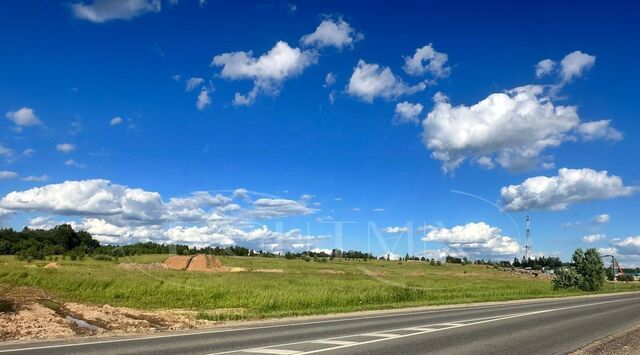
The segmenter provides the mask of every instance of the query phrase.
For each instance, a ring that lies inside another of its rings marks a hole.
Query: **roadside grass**
[[[51,293],[59,300],[123,306],[144,309],[177,308],[197,310],[199,317],[212,320],[227,320],[319,314],[426,305],[436,305],[551,297],[587,294],[577,290],[554,291],[549,280],[521,276],[480,265],[454,265],[432,266],[425,262],[367,261],[351,261],[307,262],[300,260],[240,257],[221,257],[223,265],[251,270],[279,269],[283,272],[190,272],[167,270],[130,270],[119,268],[117,263],[149,263],[162,262],[167,255],[144,255],[120,258],[118,262],[87,259],[80,261],[58,260],[59,268],[43,268],[49,262],[37,261],[30,263],[16,260],[14,256],[0,256],[0,284],[41,288]],[[607,284],[603,292],[640,290],[640,283],[620,283],[616,285]]]

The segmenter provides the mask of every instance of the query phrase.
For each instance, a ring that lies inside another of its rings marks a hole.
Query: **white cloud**
[[[640,235],[636,236],[633,236],[622,239],[616,239],[612,241],[612,244],[618,254],[626,256],[640,256]]]
[[[588,243],[593,243],[606,239],[606,236],[603,234],[590,234],[592,235],[587,235],[582,238],[583,242]]]
[[[56,145],[56,150],[63,153],[69,153],[75,150],[75,145],[70,143],[62,143]]]
[[[250,211],[251,215],[255,218],[261,219],[266,218],[274,218],[286,216],[307,215],[315,213],[317,211],[308,207],[301,202],[287,199],[281,199],[261,198],[253,202],[254,209]]]
[[[336,75],[332,72],[328,72],[325,77],[325,82],[323,86],[325,87],[329,87],[336,83]]]
[[[119,125],[123,123],[123,119],[121,117],[117,116],[113,118],[112,118],[110,122],[110,125],[113,126]]]
[[[494,227],[482,222],[476,223],[469,223],[465,225],[459,225],[452,228],[435,228],[429,231],[426,236],[421,239],[426,242],[438,242],[445,243],[449,249],[460,254],[480,257],[503,256],[517,254],[520,250],[520,246],[516,241],[507,236],[503,236],[500,228]]]
[[[399,77],[394,74],[389,67],[381,67],[377,64],[369,64],[360,59],[355,67],[347,87],[347,92],[351,95],[370,103],[377,97],[381,97],[387,99],[393,99],[403,95],[413,94],[426,89],[426,84],[421,82],[413,86],[409,86]]]
[[[595,64],[596,57],[579,51],[574,51],[563,58],[560,63],[560,74],[562,78],[562,82],[565,83],[570,82],[574,78],[580,77]]]
[[[408,227],[404,226],[403,227],[397,226],[393,226],[391,227],[387,227],[383,229],[384,232],[388,234],[401,234],[409,232],[410,230]]]
[[[233,191],[233,197],[236,198],[246,200],[250,200],[249,191],[243,188],[239,188]]]
[[[320,24],[313,33],[303,36],[300,41],[304,46],[313,46],[320,48],[332,46],[338,49],[341,49],[345,47],[351,48],[355,42],[364,38],[362,34],[357,33],[350,25],[341,18],[335,19],[326,19],[320,23]]]
[[[403,123],[413,123],[417,124],[420,122],[419,117],[423,109],[423,105],[419,103],[413,104],[407,101],[396,104],[395,113],[395,118],[396,122]]]
[[[64,162],[64,164],[67,166],[80,168],[84,168],[86,166],[83,164],[81,164],[77,162],[73,159],[69,159]]]
[[[32,176],[34,175],[23,177],[21,180],[29,182],[43,182],[48,180],[49,179],[48,175],[44,174],[46,175],[36,176]]]
[[[29,149],[25,149],[22,153],[23,156],[27,157],[31,157],[35,154],[36,150],[31,148],[27,148]],[[0,145],[0,155],[2,155],[2,148]]]
[[[383,208],[373,208],[372,211],[375,212],[383,212],[386,210]]]
[[[11,111],[7,112],[5,116],[14,123],[17,127],[19,129],[32,126],[41,125],[42,121],[37,117],[33,109],[25,107],[23,107],[16,111]]]
[[[0,143],[0,156],[4,157],[8,159],[12,158],[15,154],[14,150],[6,147]]]
[[[211,102],[210,98],[208,94],[208,90],[204,87],[200,92],[197,99],[196,106],[198,110],[203,111],[207,106],[211,104]]]
[[[416,76],[421,76],[428,72],[434,76],[440,78],[448,76],[451,72],[451,68],[446,66],[446,63],[448,59],[448,55],[445,53],[437,52],[433,47],[431,43],[420,48],[417,48],[413,56],[409,56],[405,57],[405,64],[403,68],[406,73]]]
[[[189,92],[190,91],[192,91],[197,88],[204,83],[204,79],[199,77],[192,77],[186,81],[185,84],[185,90]]]
[[[432,153],[433,158],[442,161],[443,171],[454,171],[465,159],[482,158],[482,164],[488,166],[494,162],[504,168],[514,171],[520,171],[532,168],[540,163],[542,153],[549,148],[556,147],[568,140],[574,140],[574,134],[585,134],[580,132],[581,121],[575,106],[564,106],[556,105],[547,97],[543,86],[531,85],[516,88],[502,93],[494,93],[476,104],[469,106],[461,105],[453,107],[447,97],[440,93],[434,95],[435,106],[423,122],[423,143]],[[599,130],[607,128],[600,124]],[[593,137],[598,136],[592,132]]]
[[[93,4],[87,5],[83,3],[71,4],[72,13],[78,18],[96,23],[102,23],[114,20],[130,20],[134,18],[150,12],[160,12],[161,8],[161,4],[160,0],[95,0]]]
[[[179,74],[175,74],[170,77],[175,81],[181,81],[182,79],[182,75]]]
[[[0,180],[7,180],[16,178],[18,175],[16,172],[12,171],[0,171]]]
[[[640,190],[638,187],[624,186],[622,179],[614,175],[608,175],[608,171],[597,171],[590,169],[576,169],[560,168],[556,177],[537,176],[529,178],[519,185],[512,185],[501,188],[501,200],[505,209],[509,211],[538,210],[563,210],[572,204],[594,200],[615,198],[616,197],[629,196]]]
[[[553,71],[557,63],[550,59],[544,59],[537,63],[536,67],[535,72],[537,78],[540,78],[549,74]]]
[[[599,224],[605,224],[609,222],[610,220],[610,215],[608,214],[601,214],[592,218],[592,223]]]
[[[277,95],[284,81],[301,73],[308,67],[317,62],[317,52],[290,47],[285,41],[279,41],[270,51],[255,59],[251,51],[247,52],[241,51],[221,54],[214,57],[211,66],[222,66],[220,75],[224,78],[234,80],[250,79],[254,81],[254,86],[248,94],[244,95],[239,93],[235,94],[234,103],[238,105],[251,105],[259,94]]]
[[[51,216],[37,216],[39,217],[35,217],[28,220],[27,223],[28,228],[33,229],[44,229],[42,230],[50,229],[54,227],[58,224]]]
[[[585,141],[590,141],[598,139],[608,140],[613,141],[617,141],[622,140],[623,134],[611,126],[611,120],[601,120],[595,121],[581,123],[577,128],[577,131],[580,135]]]

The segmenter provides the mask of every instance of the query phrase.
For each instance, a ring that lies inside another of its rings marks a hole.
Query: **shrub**
[[[568,267],[562,267],[555,270],[555,277],[552,282],[554,289],[571,288],[576,288],[580,285],[582,276],[577,273],[575,269]]]
[[[110,256],[102,254],[98,254],[93,257],[94,260],[101,261],[110,261],[113,259]]]

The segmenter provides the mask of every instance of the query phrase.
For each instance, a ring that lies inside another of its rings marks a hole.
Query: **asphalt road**
[[[288,354],[311,353],[350,354],[503,354],[507,353],[546,354],[563,354],[586,345],[596,340],[640,324],[640,293],[626,293],[606,296],[510,303],[430,310],[405,310],[387,313],[340,316],[315,320],[294,320],[283,322],[262,323],[258,325],[183,333],[166,333],[161,335],[118,338],[98,338],[60,342],[0,345],[0,353],[39,354],[210,354],[215,353],[250,354]]]

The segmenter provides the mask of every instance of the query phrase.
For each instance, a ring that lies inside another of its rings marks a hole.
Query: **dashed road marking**
[[[310,354],[346,348],[385,341],[435,332],[493,322],[522,317],[565,310],[599,305],[619,302],[630,301],[627,299],[622,299],[570,306],[543,310],[510,314],[499,316],[477,318],[446,323],[438,323],[421,326],[392,329],[378,332],[345,335],[343,336],[273,345],[261,348],[245,349],[208,354],[213,355],[237,353],[252,351],[261,351],[272,350],[282,351],[285,349],[273,349],[303,344],[319,344],[334,345],[322,349],[307,351],[287,350],[293,352],[287,353],[271,353],[263,352],[263,354]],[[375,339],[357,342],[351,341],[347,341],[343,344],[338,344],[338,342],[345,342],[339,339],[356,337],[371,337]],[[394,334],[394,332],[402,332],[411,331],[413,332],[402,334]]]

